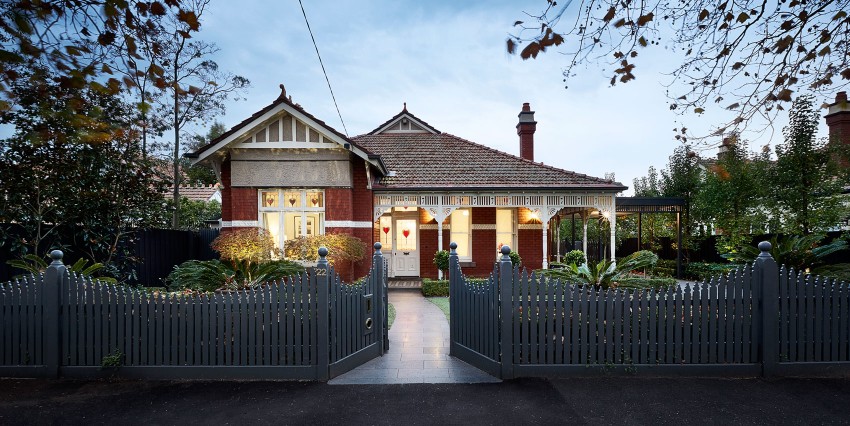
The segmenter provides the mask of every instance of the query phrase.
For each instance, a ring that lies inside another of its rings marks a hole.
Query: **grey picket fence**
[[[105,284],[67,271],[61,263],[61,252],[53,252],[54,261],[47,272],[0,284],[0,344],[0,376],[49,376],[84,377],[116,373],[128,377],[159,378],[230,378],[329,379],[385,352],[386,270],[380,246],[376,246],[371,272],[362,282],[345,285],[326,260],[327,249],[320,249],[320,260],[315,270],[277,282],[265,283],[257,288],[210,294],[160,294],[134,288]]]
[[[753,265],[743,266],[730,274],[702,282],[658,290],[605,289],[578,285],[529,273],[513,267],[506,255],[484,283],[472,282],[464,277],[454,256],[450,256],[451,332],[451,354],[499,377],[596,374],[600,371],[640,374],[733,375],[827,374],[850,371],[848,323],[850,319],[850,291],[845,283],[780,269],[768,254],[769,244],[761,243],[762,254]]]

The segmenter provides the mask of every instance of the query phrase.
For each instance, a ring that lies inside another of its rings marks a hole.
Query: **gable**
[[[426,134],[438,134],[441,132],[407,111],[405,103],[405,108],[399,113],[380,126],[368,134],[371,135],[388,134],[399,133]]]
[[[327,133],[310,125],[290,114],[283,112],[246,132],[246,136],[229,146],[233,148],[247,149],[256,148],[338,148],[339,146]]]

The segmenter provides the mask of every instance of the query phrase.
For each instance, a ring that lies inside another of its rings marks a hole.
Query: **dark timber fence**
[[[451,326],[451,354],[499,377],[597,374],[601,371],[641,374],[727,375],[739,376],[849,373],[850,368],[850,290],[847,284],[779,268],[769,253],[770,243],[761,242],[761,254],[754,264],[705,282],[657,290],[626,290],[581,286],[528,273],[512,266],[505,247],[503,257],[488,280],[480,284],[472,283],[463,276],[453,249],[450,258]]]
[[[0,376],[33,377],[89,377],[107,374],[143,378],[234,378],[327,380],[385,352],[386,270],[380,246],[376,245],[371,272],[361,283],[343,284],[326,259],[327,249],[320,248],[318,266],[311,272],[255,288],[223,293],[184,295],[165,295],[105,284],[68,272],[62,262],[62,252],[52,252],[53,263],[44,274],[0,284]]]
[[[210,244],[219,234],[219,229],[202,229],[197,231],[164,229],[146,229],[135,231],[135,241],[131,255],[140,262],[135,265],[136,278],[132,280],[132,284],[140,284],[145,286],[160,287],[164,285],[163,281],[173,269],[173,267],[189,260],[204,260],[217,259],[219,255],[211,249]],[[0,250],[0,282],[11,280],[14,276],[26,272],[7,265],[6,261],[18,258],[6,250]],[[84,247],[77,247],[72,245],[67,248],[70,253],[65,253],[65,262],[71,264],[77,260],[85,251]],[[15,231],[13,225],[1,225],[11,232]]]

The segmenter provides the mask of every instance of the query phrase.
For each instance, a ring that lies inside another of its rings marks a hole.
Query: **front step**
[[[422,289],[422,278],[390,278],[388,281],[388,289]]]

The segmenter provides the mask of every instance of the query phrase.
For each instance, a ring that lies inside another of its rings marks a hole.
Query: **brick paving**
[[[388,295],[390,303],[394,304],[397,314],[395,321],[389,332],[390,348],[388,353],[330,381],[329,384],[395,384],[418,383],[492,383],[500,380],[449,355],[449,324],[441,310],[435,305],[427,301],[419,291],[403,290],[391,290]]]

